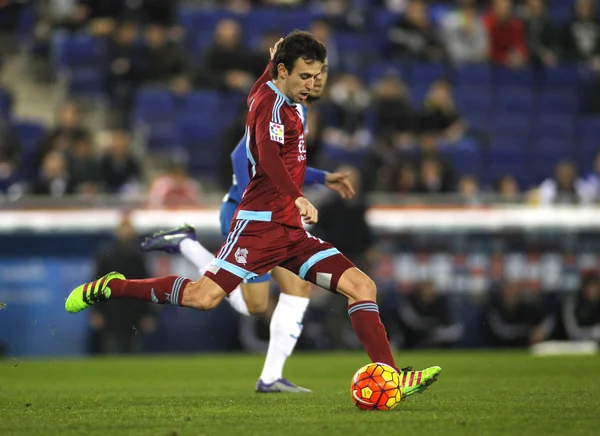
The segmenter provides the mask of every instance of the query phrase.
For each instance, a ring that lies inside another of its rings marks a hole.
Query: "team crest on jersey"
[[[234,254],[237,263],[245,265],[247,261],[248,250],[244,248],[237,248],[235,255]]]
[[[271,122],[270,123],[270,139],[273,141],[278,142],[282,144],[284,144],[284,125]]]

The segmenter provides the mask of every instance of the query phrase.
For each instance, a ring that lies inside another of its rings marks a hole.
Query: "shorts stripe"
[[[240,235],[243,231],[249,222],[248,220],[241,220],[240,222],[242,223],[235,235],[235,239],[233,239],[226,252],[219,258],[225,260],[226,259],[228,255],[229,255],[236,244],[238,240]]]
[[[242,222],[241,221],[237,221],[233,230],[229,233],[227,237],[226,242],[222,248],[221,249],[217,257],[218,258],[222,258],[222,254],[226,251],[231,242],[234,237],[234,235],[239,228],[242,224]]]
[[[212,265],[216,266],[225,270],[233,274],[242,279],[251,279],[259,276],[258,275],[245,269],[224,260],[220,259],[216,259],[212,261]]]
[[[312,256],[306,261],[303,264],[300,268],[299,273],[300,278],[304,279],[309,270],[317,263],[327,258],[341,253],[335,248],[330,248],[330,249],[318,252]]]

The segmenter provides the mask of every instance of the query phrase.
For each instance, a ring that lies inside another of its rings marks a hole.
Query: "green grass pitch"
[[[240,354],[159,357],[150,356],[72,360],[25,361],[11,359],[0,361],[0,435],[28,435],[286,435],[444,435],[600,435],[600,359],[596,357],[533,357],[523,352],[433,352],[397,353],[398,364],[418,367],[439,365],[443,368],[439,381],[426,393],[412,397],[391,412],[366,412],[356,409],[350,401],[349,384],[353,372],[369,360],[361,353],[319,354],[297,354],[287,363],[286,374],[291,380],[314,390],[312,395],[255,394],[252,389],[262,366],[263,356]]]

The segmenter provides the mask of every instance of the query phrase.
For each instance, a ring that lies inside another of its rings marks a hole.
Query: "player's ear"
[[[282,79],[286,79],[287,77],[288,72],[287,69],[283,63],[279,63],[277,67],[278,75],[278,77]]]

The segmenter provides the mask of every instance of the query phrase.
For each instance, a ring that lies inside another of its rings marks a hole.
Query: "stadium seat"
[[[577,113],[579,104],[578,97],[572,90],[558,89],[549,88],[551,89],[542,88],[539,92],[537,99],[537,108],[539,113],[550,113],[572,115]]]
[[[478,112],[488,114],[492,107],[492,101],[490,88],[486,86],[478,86],[460,85],[455,87],[454,92],[454,97],[457,107],[464,112]]]
[[[513,69],[500,66],[494,66],[492,71],[493,81],[498,85],[528,86],[535,86],[535,78],[533,70],[529,67],[522,67],[518,69]]]
[[[267,33],[274,31],[284,34],[288,32],[284,27],[286,23],[280,10],[273,8],[254,8],[242,18],[242,24],[244,31],[244,37],[250,40],[257,40]]]
[[[105,77],[101,68],[94,67],[82,66],[84,67],[75,67],[71,69],[69,74],[68,91],[69,95],[84,96],[100,96],[105,94]]]
[[[149,133],[147,144],[148,147],[153,150],[166,150],[181,148],[181,141],[178,127],[174,121],[155,121],[148,125]]]
[[[496,110],[513,113],[531,113],[534,109],[534,95],[533,91],[530,87],[516,86],[501,86],[496,88],[495,97],[495,103],[494,107]]]
[[[588,116],[582,118],[579,122],[579,135],[582,140],[588,139],[595,140],[600,142],[600,116]]]
[[[481,155],[475,142],[468,138],[464,138],[460,143],[453,145],[449,145],[441,148],[441,153],[449,160],[456,171],[460,175],[471,174],[480,177],[482,169],[482,162]]]
[[[407,72],[407,68],[399,62],[389,62],[381,61],[377,62],[370,66],[366,72],[364,79],[367,83],[371,84],[377,81],[387,73],[394,73],[398,75],[403,81],[407,79],[408,75]]]
[[[375,41],[373,37],[369,35],[353,33],[354,32],[338,32],[334,34],[334,39],[336,46],[340,53],[341,67],[348,72],[354,74],[358,74],[365,65],[376,57],[373,49],[375,46]]]
[[[573,141],[576,131],[574,118],[570,116],[551,114],[542,114],[537,117],[535,124],[535,131],[538,137],[553,137]]]
[[[488,153],[488,170],[485,176],[488,182],[492,182],[506,175],[512,174],[520,183],[527,183],[528,153],[526,148],[515,145],[518,143],[513,141],[505,143],[492,143]],[[522,141],[521,145],[525,145]]]
[[[222,120],[219,116],[214,116],[222,112],[220,107],[221,101],[219,91],[203,90],[201,91],[195,91],[191,93],[186,97],[183,109],[185,115],[195,116],[199,118],[208,118],[214,123],[221,124]]]
[[[10,128],[19,145],[21,152],[26,155],[32,155],[37,151],[39,143],[44,135],[45,128],[41,122],[36,120],[18,120],[11,122]]]
[[[472,65],[460,65],[456,67],[454,74],[454,80],[457,85],[480,86],[490,86],[492,83],[492,70],[490,66],[485,64],[476,64]]]
[[[580,78],[577,66],[572,64],[566,64],[562,65],[558,65],[554,67],[549,67],[544,69],[544,81],[545,85],[556,86],[562,86],[577,87],[580,81]]]
[[[196,115],[192,115],[188,114],[179,116],[178,121],[179,137],[182,145],[190,152],[198,147],[207,146],[213,147],[218,146],[220,140],[220,136],[223,130],[221,126],[214,122],[213,117],[200,117]]]
[[[527,137],[531,132],[531,127],[530,118],[521,114],[497,113],[492,117],[491,124],[491,130],[494,135],[513,135],[519,137]]]
[[[4,88],[0,88],[0,116],[5,119],[9,119],[11,115],[12,111],[13,103],[13,99],[12,95],[8,90]]]
[[[410,70],[410,77],[408,80],[411,85],[430,85],[435,80],[440,79],[449,78],[449,71],[444,63],[433,62],[429,63],[413,63]]]
[[[154,121],[163,121],[172,117],[175,111],[175,106],[172,94],[169,90],[165,88],[148,87],[142,89],[137,93],[133,108],[133,114],[132,118],[134,122],[143,121],[150,123]]]
[[[76,66],[94,66],[98,68],[102,65],[104,58],[104,45],[102,41],[90,35],[84,34],[80,34],[72,36],[62,32],[56,32],[52,38],[53,60],[55,68],[59,71],[67,70]]]

